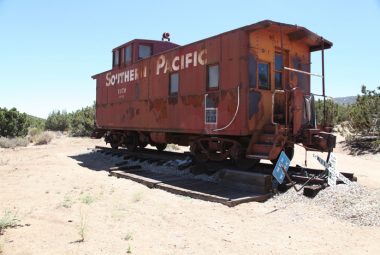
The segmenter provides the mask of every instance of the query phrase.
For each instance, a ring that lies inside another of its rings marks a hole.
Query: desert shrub
[[[70,132],[72,136],[90,136],[94,129],[95,113],[95,107],[93,106],[88,106],[71,114],[71,127]]]
[[[28,135],[28,140],[33,143],[35,142],[37,138],[42,132],[42,130],[38,128],[34,127],[33,128],[29,128]]]
[[[40,134],[41,132],[42,134],[42,130],[38,128],[34,127],[30,128],[29,128],[28,132],[28,136],[32,136],[32,137]]]
[[[54,112],[50,113],[45,123],[45,130],[60,131],[66,131],[69,129],[70,125],[70,115],[65,111],[52,111]]]
[[[18,137],[12,138],[0,137],[0,147],[3,148],[8,148],[23,147],[27,146],[29,143],[28,139],[26,138]]]
[[[34,141],[35,145],[42,145],[50,143],[53,138],[54,137],[52,133],[47,131],[45,131],[41,133],[36,136]]]
[[[26,114],[18,112],[16,108],[12,108],[9,110],[6,108],[0,108],[0,136],[7,137],[19,137],[24,136],[27,134],[29,125]]]
[[[349,119],[349,107],[346,105],[340,105],[328,99],[327,101],[326,99],[326,126],[334,126],[338,124]],[[317,119],[317,123],[321,125],[324,121],[324,111],[323,100],[317,100],[315,104],[316,113]]]
[[[45,126],[45,124],[46,120],[44,119],[29,115],[27,115],[28,122],[29,124],[29,128],[36,128],[42,130],[44,130]]]
[[[365,135],[370,135],[379,136],[380,132],[380,86],[375,90],[367,90],[365,85],[362,85],[362,89],[361,91],[362,95],[358,95],[357,99],[355,104],[350,107],[349,112],[350,119],[350,123],[355,132]]]

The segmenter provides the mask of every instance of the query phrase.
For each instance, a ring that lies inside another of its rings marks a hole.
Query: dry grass
[[[18,219],[16,217],[16,213],[13,213],[9,210],[5,210],[1,216],[0,219],[0,234],[2,234],[5,229],[8,228],[15,227],[17,224]]]
[[[81,209],[80,216],[80,222],[78,226],[78,233],[80,237],[79,242],[84,242],[85,240],[86,235],[87,231],[87,218],[85,214],[84,214],[82,210]]]
[[[10,138],[0,137],[0,148],[8,148],[23,147],[27,146],[29,143],[28,139],[26,138],[18,137],[14,138]]]
[[[35,146],[36,145],[42,145],[47,144],[51,142],[54,136],[52,132],[48,131],[45,131],[37,135],[34,139]]]
[[[80,198],[80,200],[81,202],[88,205],[93,203],[93,201],[94,203],[96,199],[92,195],[88,194],[85,195]]]

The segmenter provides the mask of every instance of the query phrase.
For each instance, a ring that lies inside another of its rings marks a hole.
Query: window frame
[[[124,60],[124,64],[127,65],[131,64],[133,61],[133,49],[132,44],[130,44],[124,47],[124,52],[123,56]],[[127,62],[126,54],[127,52],[127,48],[131,49],[130,50],[130,60]]]
[[[148,58],[152,56],[153,54],[153,45],[148,43],[139,43],[137,46],[137,60],[140,60]],[[143,57],[145,58],[140,57],[140,46],[145,46],[150,48],[150,55],[146,57]]]
[[[120,65],[120,49],[115,49],[114,51],[113,49],[112,56],[113,56],[112,61],[112,66],[115,67],[119,67]],[[117,63],[115,63],[115,62],[116,58],[117,60]],[[116,57],[116,52],[117,54],[117,58]]]
[[[284,54],[280,53],[282,52],[275,52],[274,63],[274,75],[275,81],[274,79],[275,85],[275,89],[283,90],[284,89],[283,87],[284,71],[283,73],[284,61]],[[275,69],[277,68],[276,61],[276,57],[279,56],[280,56],[282,60],[281,63],[281,70]],[[280,76],[280,87],[277,87],[276,76],[278,73]]]
[[[270,69],[271,71],[271,66],[270,62],[259,60],[257,63],[257,80],[258,88],[260,89],[267,90],[271,90],[271,74]],[[259,68],[260,64],[266,64],[267,66],[267,71],[268,75],[267,80],[268,82],[267,87],[262,86],[260,81],[260,77]]]
[[[220,86],[220,67],[219,62],[216,63],[208,64],[206,70],[207,74],[205,75],[207,76],[206,81],[206,90],[209,91],[218,90]],[[219,67],[218,68],[217,86],[210,87],[210,68],[215,66]]]
[[[178,71],[176,72],[170,72],[169,75],[169,85],[168,92],[170,97],[175,97],[179,95],[180,87],[180,76]],[[176,92],[172,92],[171,90],[172,86],[172,75],[177,75],[177,90]]]

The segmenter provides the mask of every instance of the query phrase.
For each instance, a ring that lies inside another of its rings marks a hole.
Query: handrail
[[[273,94],[272,95],[272,120],[271,120],[273,125],[277,125],[279,123],[275,122],[274,121],[274,102],[275,94],[280,93],[286,94],[285,95],[285,104],[286,102],[285,116],[286,128],[288,128],[288,121],[289,123],[288,117],[288,113],[287,96],[287,92],[292,92],[298,88],[296,87],[289,89],[275,90]]]
[[[240,84],[237,88],[237,105],[235,113],[233,117],[229,123],[225,126],[221,128],[213,129],[212,131],[214,132],[223,130],[229,127],[234,121],[237,115],[240,105]]]

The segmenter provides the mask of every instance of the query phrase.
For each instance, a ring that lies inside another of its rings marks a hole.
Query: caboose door
[[[288,119],[289,100],[287,92],[290,88],[288,71],[284,70],[283,66],[288,66],[289,62],[289,55],[287,50],[276,49],[274,56],[274,62],[273,75],[274,79],[273,106],[273,122],[283,125],[287,125]]]

